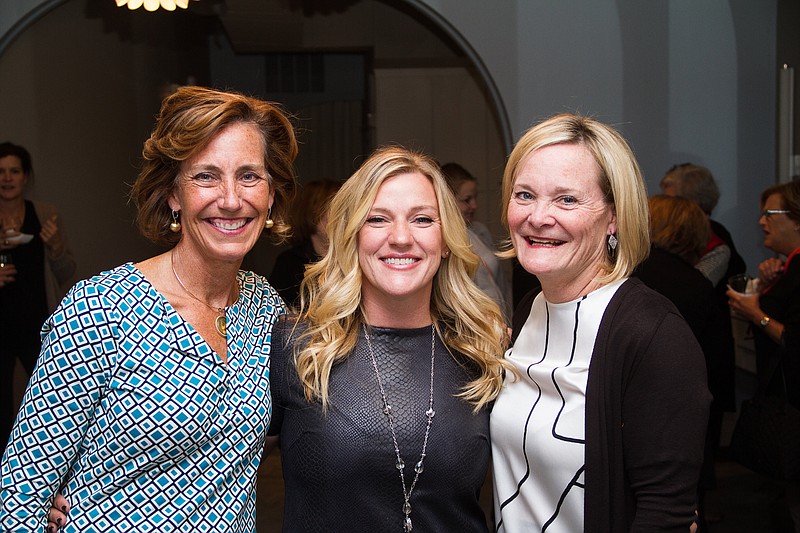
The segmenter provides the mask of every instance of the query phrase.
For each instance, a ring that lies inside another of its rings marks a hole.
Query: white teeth
[[[240,220],[242,219],[234,221],[213,221],[212,224],[216,227],[226,230],[234,230],[238,229],[242,227],[246,224],[246,220]]]
[[[528,241],[530,244],[534,244],[542,246],[556,246],[564,243],[562,242],[564,241],[553,240],[555,241],[543,241],[529,238]]]
[[[382,260],[387,264],[394,265],[406,265],[414,263],[416,259],[410,258],[386,258]]]

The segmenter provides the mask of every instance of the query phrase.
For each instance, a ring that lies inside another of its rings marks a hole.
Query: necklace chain
[[[367,326],[362,324],[367,345],[373,368],[375,372],[383,405],[383,413],[387,417],[396,457],[396,467],[400,476],[404,499],[403,509],[404,517],[403,527],[406,533],[410,533],[412,529],[411,513],[412,509],[410,499],[420,475],[424,469],[424,463],[430,430],[435,413],[433,408],[435,353],[435,341],[436,337],[435,326],[431,325],[431,354],[430,391],[428,408],[425,413],[427,419],[426,426],[420,458],[414,468],[415,475],[409,489],[407,489],[404,471],[405,465],[400,453],[399,446],[394,425],[395,418],[393,409],[388,401],[376,360]]]
[[[170,253],[170,256],[172,271],[179,284],[188,295],[194,299],[217,313],[217,316],[214,321],[215,331],[224,338],[227,337],[227,328],[225,311],[225,307],[215,307],[202,300],[191,292],[182,281],[175,268],[175,255],[174,250]]]

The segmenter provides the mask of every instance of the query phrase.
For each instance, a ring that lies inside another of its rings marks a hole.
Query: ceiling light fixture
[[[187,8],[190,0],[115,0],[118,7],[127,6],[131,10],[137,9],[143,6],[145,10],[153,12],[159,9],[159,7],[170,11],[174,11],[178,7],[185,9]]]

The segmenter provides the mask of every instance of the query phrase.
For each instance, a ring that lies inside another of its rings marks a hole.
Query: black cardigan
[[[672,303],[633,277],[621,285],[607,307],[600,325],[590,364],[586,395],[585,533],[672,531],[685,533],[695,518],[696,488],[702,461],[710,395],[707,388],[703,354],[691,331]],[[532,291],[519,305],[512,320],[514,341],[527,319],[536,293]]]

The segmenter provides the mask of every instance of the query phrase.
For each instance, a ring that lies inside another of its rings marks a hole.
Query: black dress
[[[330,404],[325,414],[319,404],[306,401],[293,363],[292,348],[285,345],[294,320],[282,320],[273,329],[270,378],[273,407],[270,435],[280,434],[282,467],[285,485],[284,531],[294,533],[344,531],[355,533],[403,531],[403,492],[396,464],[396,456],[375,373],[362,331],[354,352],[333,368],[330,379]],[[486,521],[478,500],[490,459],[488,408],[474,414],[472,405],[454,397],[472,376],[467,363],[456,360],[437,337],[435,350],[434,405],[435,415],[430,431],[424,467],[411,498],[413,531],[434,532],[487,532]],[[370,336],[387,397],[397,418],[395,429],[405,468],[406,487],[410,487],[423,445],[430,389],[431,327],[415,329],[372,328]]]
[[[784,330],[782,339],[783,345],[784,369],[788,400],[800,409],[800,251],[791,255],[780,277],[760,296],[759,303],[764,313],[784,325]],[[779,353],[779,344],[773,341],[762,328],[753,326],[757,364],[760,383],[764,378],[763,374],[773,365]],[[778,371],[773,376],[771,383],[767,384],[767,393],[776,394],[783,394],[783,380]]]
[[[300,286],[304,276],[306,265],[317,261],[321,258],[314,251],[311,241],[303,244],[297,245],[282,252],[277,257],[272,272],[268,278],[271,286],[275,288],[281,296],[287,306],[297,307],[299,304]]]
[[[0,350],[2,363],[0,383],[0,445],[4,451],[16,413],[13,408],[13,378],[16,359],[19,359],[28,375],[33,371],[41,346],[40,330],[48,315],[44,268],[45,258],[45,248],[40,236],[41,225],[32,202],[25,200],[25,216],[20,232],[33,235],[33,240],[5,252],[10,255],[17,270],[15,281],[0,288]]]

